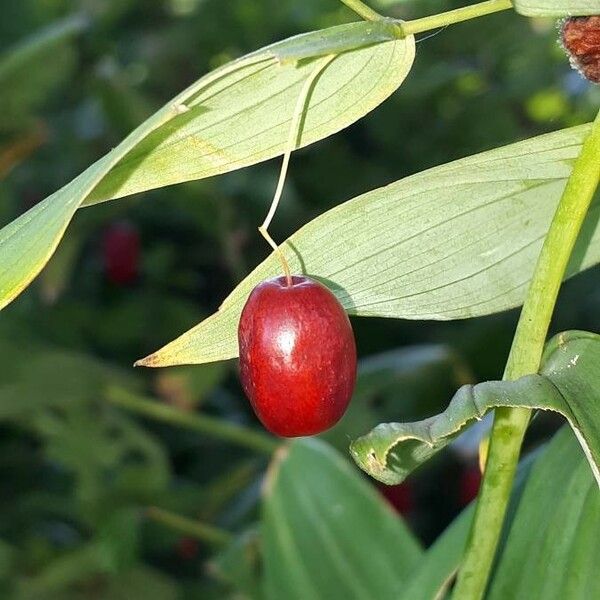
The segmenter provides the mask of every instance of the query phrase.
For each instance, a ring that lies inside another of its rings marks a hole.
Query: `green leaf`
[[[576,434],[587,457],[591,468],[600,486],[600,336],[590,333],[573,331],[560,334],[548,343],[540,374],[527,376],[514,381],[495,381],[461,387],[443,413],[415,423],[390,423],[380,425],[351,444],[351,454],[359,466],[373,477],[388,484],[400,483],[416,468],[444,447],[468,425],[484,416],[487,411],[497,407],[520,407],[558,412],[566,418]]]
[[[600,13],[600,7],[597,0],[514,0],[514,7],[517,12],[523,15],[534,17],[562,17],[592,15],[596,15]]]
[[[221,552],[209,561],[208,570],[210,575],[227,585],[240,594],[242,598],[250,600],[258,600],[263,598],[261,587],[260,540],[256,529],[251,529],[239,536]]]
[[[427,551],[409,581],[400,600],[440,600],[447,597],[444,593],[449,587],[461,563],[476,504],[472,503],[460,513]],[[520,461],[512,492],[507,515],[506,523],[510,523],[521,497],[523,489],[531,470],[532,465],[539,460],[556,460],[554,453],[546,459],[545,457],[548,451],[557,444],[553,444],[536,449]],[[578,461],[582,458],[579,452]]]
[[[337,452],[316,439],[297,440],[279,451],[265,482],[262,533],[266,597],[308,600],[339,598],[362,600],[369,598],[380,600],[397,599],[406,581],[421,559],[423,551],[400,519],[377,493]]]
[[[126,507],[111,511],[106,517],[99,522],[96,533],[96,546],[98,554],[106,571],[114,575],[124,573],[135,566],[136,560],[140,552],[140,511],[134,508]]]
[[[577,506],[582,500],[578,494],[564,495],[564,490],[569,488],[569,478],[579,472],[584,472],[586,481],[596,490],[585,459],[569,427],[563,427],[549,443],[529,454],[520,462],[512,491],[499,554],[501,561],[492,588],[493,593],[490,599],[497,600],[508,598],[562,598],[585,599],[595,597],[594,594],[572,596],[564,592],[567,580],[575,581],[584,562],[571,566],[568,559],[561,565],[549,560],[544,542],[547,535],[547,524],[552,522],[556,533],[560,532],[563,523],[580,518]],[[461,562],[474,511],[474,504],[470,504],[449,526],[424,555],[403,593],[400,600],[428,600],[445,598],[444,590],[448,589]],[[557,556],[570,544],[574,556],[588,551],[589,535],[578,552],[574,547],[580,548],[572,536],[559,545]],[[552,509],[556,497],[564,497],[563,507],[569,514],[565,520],[557,519]],[[540,593],[540,586],[544,581],[556,586],[557,595]],[[564,579],[557,586],[556,576]]]
[[[298,147],[303,147],[338,132],[374,109],[399,87],[409,72],[414,59],[414,38],[395,39],[390,25],[361,22],[344,25],[293,37],[241,58],[218,69],[198,81],[171,102],[180,108],[181,114],[137,144],[134,150],[111,171],[85,203],[90,204],[180,182],[213,176],[267,160],[283,153],[287,140],[294,107],[304,82],[314,70],[314,57],[341,52],[319,77],[311,92]]]
[[[507,598],[542,598],[546,600],[586,600],[600,597],[600,582],[597,559],[600,554],[600,493],[574,437],[567,428],[563,428],[533,466],[507,534],[489,592],[485,597],[489,600],[503,600]]]
[[[521,304],[546,233],[572,167],[590,127],[586,125],[541,136],[434,168],[355,198],[317,217],[289,238],[282,247],[293,271],[307,273],[328,285],[351,315],[415,319],[461,319],[498,312]],[[261,281],[282,271],[277,256],[272,254],[235,288],[215,314],[138,364],[151,367],[222,360],[238,356],[237,329],[240,313],[250,291]],[[600,202],[598,198],[590,211],[568,272],[570,276],[600,261]]]
[[[472,504],[459,515],[427,551],[409,580],[400,600],[435,600],[444,598],[443,593],[452,582],[460,564],[470,528],[475,506]]]
[[[367,114],[394,92],[408,74],[414,58],[414,38],[395,39],[389,24],[356,23],[291,38],[230,63],[202,78],[180,94],[136,129],[118,146],[69,184],[0,230],[0,309],[13,300],[33,279],[52,255],[75,211],[83,204],[90,204],[180,182],[212,176],[263,161],[283,153],[296,100],[305,81],[314,70],[314,61],[308,56],[324,54],[328,48],[357,47],[338,55],[317,78],[306,104],[303,127],[297,146],[305,146],[335,133]]]

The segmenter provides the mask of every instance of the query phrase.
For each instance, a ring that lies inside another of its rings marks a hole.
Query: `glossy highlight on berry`
[[[290,437],[314,435],[332,427],[343,415],[351,399],[356,377],[356,346],[350,322],[342,306],[332,292],[322,284],[308,277],[294,275],[290,286],[284,276],[262,281],[252,291],[242,312],[238,330],[241,383],[257,416],[268,430],[279,436]]]

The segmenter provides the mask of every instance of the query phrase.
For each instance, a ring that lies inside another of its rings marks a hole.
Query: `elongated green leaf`
[[[212,176],[260,162],[282,154],[288,137],[293,110],[303,84],[314,69],[314,62],[307,59],[333,53],[341,53],[318,78],[311,93],[298,146],[302,147],[333,134],[367,114],[389,96],[405,80],[414,59],[414,39],[395,40],[391,26],[386,23],[354,23],[294,37],[251,54],[225,66],[197,82],[175,101],[184,105],[186,112],[145,139],[107,176],[85,203],[90,204],[180,182]]]
[[[521,14],[528,16],[565,17],[583,15],[593,15],[600,14],[600,5],[598,0],[514,0],[514,4],[515,10]]]
[[[348,312],[353,315],[417,319],[457,319],[489,314],[519,305],[522,301],[546,232],[582,143],[590,129],[586,125],[531,139],[434,168],[358,197],[334,208],[310,222],[289,238],[283,247],[293,271],[309,274],[329,285]],[[147,366],[159,366],[216,361],[237,356],[237,327],[241,310],[251,290],[261,280],[280,273],[281,268],[277,256],[271,255],[252,272],[226,299],[218,312],[140,363]],[[569,270],[571,275],[600,261],[600,199],[596,200],[590,212]]]
[[[341,598],[349,600],[363,600],[371,598],[396,600],[422,556],[422,551],[402,521],[377,494],[341,456],[322,442],[313,439],[296,441],[280,451],[266,480],[263,509],[262,542],[264,561],[266,597],[270,599],[308,600]]]
[[[471,505],[461,513],[427,551],[418,566],[416,570],[409,580],[401,596],[401,600],[441,600],[445,597],[444,593],[451,584],[460,564],[468,535],[475,507]]]
[[[420,562],[416,571],[411,577],[400,600],[441,600],[448,597],[444,592],[448,590],[461,563],[474,512],[474,503],[470,504],[448,527],[428,550]],[[510,523],[518,506],[524,486],[527,481],[533,465],[538,461],[556,460],[554,448],[557,444],[550,444],[541,447],[530,453],[520,461],[507,512],[505,527]],[[585,463],[580,451],[575,460]],[[545,456],[550,452],[550,456]]]
[[[68,185],[31,209],[23,215],[0,230],[0,309],[11,302],[33,279],[52,255],[81,201],[101,179],[105,171],[103,166],[109,161],[101,160]]]
[[[508,598],[519,598],[553,600],[586,600],[600,597],[600,579],[598,575],[598,557],[600,553],[600,493],[572,433],[565,427],[554,439],[533,466],[506,538],[487,598],[491,600],[504,600]]]
[[[489,382],[461,387],[443,413],[419,422],[382,424],[351,444],[351,454],[359,466],[375,478],[389,484],[401,482],[416,468],[445,446],[465,427],[477,419],[481,419],[488,410],[498,407],[520,407],[558,412],[566,418],[576,434],[587,457],[591,468],[600,486],[600,335],[574,331],[560,334],[549,342],[540,374],[527,376],[514,381]]]
[[[554,572],[550,580],[555,585],[557,575],[563,578],[563,584],[577,578],[572,576],[583,564],[573,565],[573,570],[567,565],[549,561],[544,544],[547,523],[556,523],[558,531],[565,521],[557,520],[551,509],[555,497],[564,495],[564,489],[569,489],[569,475],[584,470],[586,480],[592,485],[593,480],[585,459],[571,431],[565,426],[556,435],[551,442],[529,454],[520,462],[512,492],[499,553],[501,559],[496,578],[492,577],[492,592],[500,591],[497,596],[489,596],[495,600],[510,598],[572,598],[568,594],[547,596],[534,591],[532,583],[541,584],[547,577],[547,566]],[[401,600],[441,600],[450,596],[443,593],[449,586],[460,565],[474,511],[473,503],[461,513],[426,552],[404,590]],[[578,518],[576,506],[581,503],[576,494],[563,503],[572,509],[566,520]],[[579,545],[570,537],[562,547]],[[581,551],[588,551],[587,541],[582,541]],[[558,584],[557,591],[568,589],[565,585]],[[572,596],[581,599],[595,596]],[[535,547],[534,557],[528,553]]]
[[[334,58],[316,79],[305,107],[303,126],[297,145],[304,146],[337,132],[371,111],[390,95],[406,77],[414,58],[414,38],[395,39],[392,25],[386,23],[357,23],[306,34],[271,46],[226,65],[194,83],[134,131],[116,148],[73,181],[0,231],[0,309],[16,297],[41,269],[56,247],[74,213],[83,203],[90,204],[184,181],[212,176],[259,162],[282,154],[288,137],[292,114],[301,88],[316,66],[311,57],[348,49]]]

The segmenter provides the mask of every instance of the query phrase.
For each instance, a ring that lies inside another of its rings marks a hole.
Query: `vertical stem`
[[[576,161],[543,245],[521,314],[505,370],[504,379],[513,379],[536,372],[539,368],[545,340],[559,290],[576,240],[600,179],[600,117],[599,113]],[[459,573],[453,596],[456,600],[480,600],[484,595],[502,527],[522,442],[530,415],[530,410],[505,408],[496,410],[485,473],[467,546],[464,562]]]

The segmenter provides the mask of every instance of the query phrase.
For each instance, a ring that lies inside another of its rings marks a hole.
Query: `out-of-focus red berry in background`
[[[414,509],[414,494],[411,485],[408,481],[406,481],[398,485],[394,485],[390,486],[381,484],[379,490],[393,508],[400,514],[406,516]]]
[[[133,225],[127,222],[117,222],[110,225],[104,232],[102,243],[103,266],[107,279],[117,285],[125,285],[133,283],[138,278],[141,247],[139,232]]]
[[[199,544],[197,540],[193,538],[189,537],[183,537],[178,540],[176,547],[176,552],[177,556],[183,560],[191,560],[197,557],[199,550]]]
[[[461,507],[465,506],[475,499],[478,493],[482,477],[478,464],[474,464],[465,467],[460,476],[458,495],[459,503]]]

